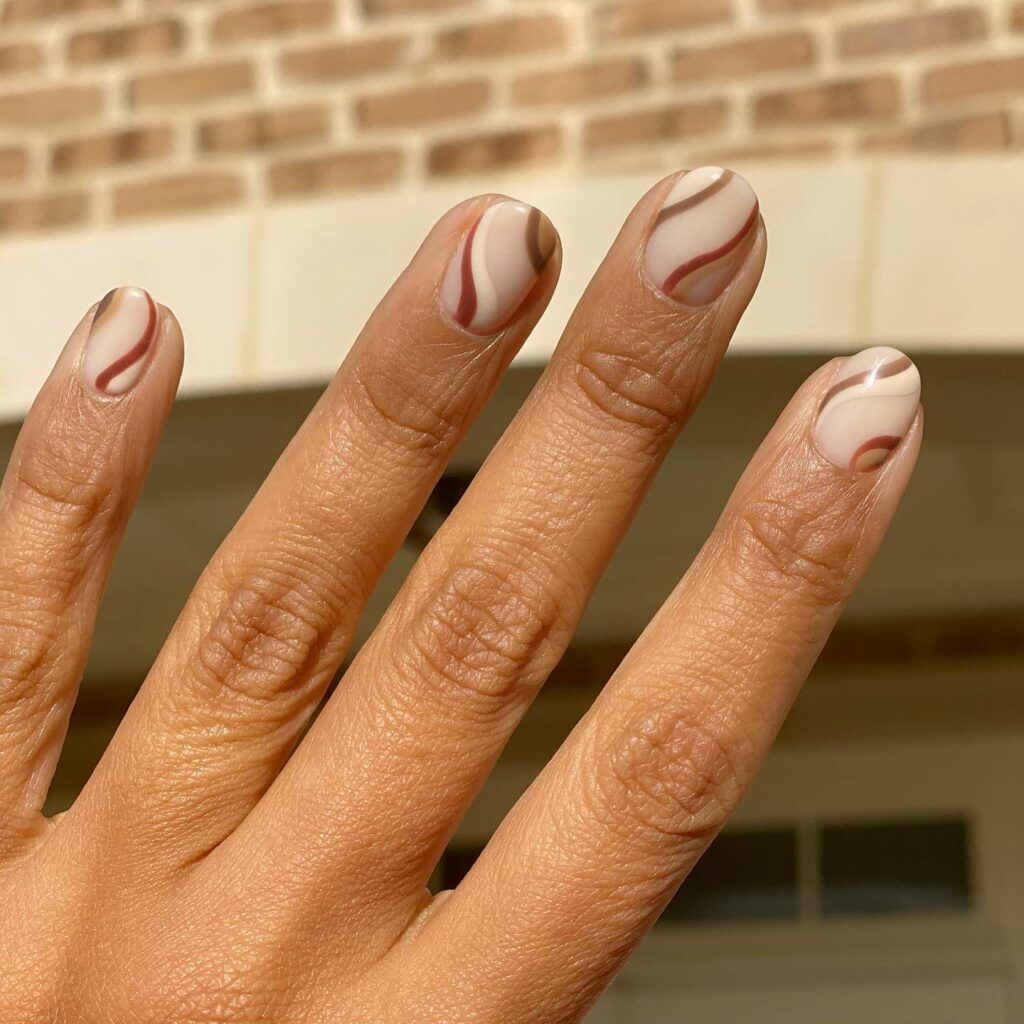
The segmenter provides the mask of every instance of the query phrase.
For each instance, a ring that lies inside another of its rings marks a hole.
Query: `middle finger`
[[[264,801],[218,854],[248,858],[255,843],[263,844],[264,859],[241,903],[265,902],[269,879],[287,861],[291,883],[319,908],[312,916],[318,936],[352,933],[325,924],[323,907],[349,921],[357,906],[370,907],[380,927],[382,901],[391,905],[395,930],[407,921],[443,845],[537,690],[565,649],[587,601],[671,443],[704,393],[760,277],[767,245],[755,195],[745,180],[719,168],[703,168],[660,183],[635,208],[577,308],[548,370],[456,511],[425,552],[396,601],[358,657],[310,734]],[[268,915],[281,905],[275,893]],[[385,925],[380,941],[392,941]]]

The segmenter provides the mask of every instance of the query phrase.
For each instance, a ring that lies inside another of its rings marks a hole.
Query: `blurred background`
[[[758,190],[771,240],[768,272],[711,395],[668,463],[592,604],[578,636],[459,832],[438,872],[438,885],[456,885],[499,820],[590,702],[701,544],[742,467],[795,387],[825,357],[881,342],[912,352],[924,375],[929,437],[913,487],[880,559],[835,635],[749,799],[590,1019],[599,1024],[925,1024],[1005,1024],[1024,1020],[1024,640],[1024,262],[1024,1],[971,0],[0,0],[0,447],[6,457],[23,415],[73,323],[113,284],[141,284],[178,312],[188,339],[184,388],[114,577],[50,807],[67,807],[103,749],[201,568],[332,374],[365,317],[437,216],[470,193],[503,190],[545,208],[563,234],[567,267],[553,305],[421,516],[366,617],[365,635],[534,382],[584,284],[636,198],[664,173],[713,161],[736,166]]]

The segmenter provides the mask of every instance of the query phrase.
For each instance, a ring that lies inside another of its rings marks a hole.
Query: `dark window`
[[[825,916],[885,915],[940,911],[953,912],[967,910],[970,904],[968,825],[962,820],[933,821],[823,826],[820,833],[821,841],[822,910]]]
[[[663,914],[662,923],[794,919],[798,913],[797,862],[797,837],[794,829],[773,829],[769,830],[727,832],[720,835],[697,865]]]
[[[453,889],[458,885],[469,871],[482,851],[482,846],[455,846],[447,849],[442,857],[439,869],[439,889]]]

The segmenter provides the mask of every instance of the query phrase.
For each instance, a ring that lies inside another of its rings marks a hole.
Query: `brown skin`
[[[463,203],[441,220],[375,313],[325,395],[206,571],[97,771],[70,812],[50,823],[40,816],[108,572],[171,402],[182,363],[181,329],[165,308],[155,353],[139,386],[120,399],[98,397],[83,385],[77,369],[92,311],[75,331],[24,428],[0,497],[0,1005],[9,1024],[336,1024],[492,1024],[579,1021],[736,806],[841,610],[877,549],[910,475],[920,443],[921,419],[878,473],[850,474],[827,464],[810,441],[815,406],[836,368],[826,366],[802,388],[750,465],[704,550],[578,728],[503,824],[479,863],[455,893],[431,900],[424,886],[446,841],[574,631],[588,599],[668,449],[703,395],[760,276],[767,244],[760,224],[738,277],[711,307],[687,310],[652,289],[643,275],[643,242],[671,180],[657,185],[634,210],[576,310],[547,372],[287,765],[285,760],[346,651],[369,594],[459,441],[544,308],[558,275],[559,253],[511,326],[484,340],[458,329],[438,308],[437,284],[462,233],[494,196]]]

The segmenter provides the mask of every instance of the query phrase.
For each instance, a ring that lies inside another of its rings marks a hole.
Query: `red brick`
[[[993,94],[1016,94],[1024,92],[1024,55],[969,62],[935,69],[924,76],[924,96],[930,102],[940,102]]]
[[[841,30],[838,36],[838,46],[841,57],[860,58],[889,54],[914,52],[934,48],[968,43],[987,36],[987,25],[984,13],[975,7],[936,10],[904,17],[851,25]]]
[[[65,228],[79,225],[87,219],[90,209],[89,199],[84,193],[66,193],[33,195],[25,198],[0,200],[0,234]]]
[[[65,141],[54,146],[50,165],[56,174],[85,171],[127,164],[132,164],[167,156],[174,150],[174,130],[168,125],[119,130]]]
[[[210,31],[212,39],[218,43],[231,43],[267,38],[276,38],[297,32],[329,27],[333,24],[336,12],[333,0],[279,0],[275,2],[258,3],[237,9],[230,9],[216,16],[211,23]]]
[[[595,9],[592,16],[594,32],[599,39],[618,38],[660,33],[725,22],[731,19],[733,13],[732,0],[618,0],[612,3],[604,3]]]
[[[393,183],[401,177],[405,162],[403,153],[395,148],[377,150],[347,151],[279,163],[271,167],[269,173],[269,185],[271,194],[277,197],[289,197],[365,188]]]
[[[511,90],[514,103],[525,106],[556,106],[601,98],[641,88],[648,83],[648,68],[642,60],[634,58],[620,58],[593,62],[583,65],[528,73],[513,79]]]
[[[390,127],[421,124],[478,114],[488,107],[491,97],[491,86],[485,79],[426,84],[363,97],[357,103],[357,120],[366,128]]]
[[[411,41],[407,36],[378,37],[293,50],[279,57],[280,73],[293,80],[326,82],[379,74],[399,67],[407,57]]]
[[[148,216],[194,212],[220,208],[244,199],[245,191],[242,180],[234,174],[218,172],[188,172],[120,186],[114,192],[114,211],[119,220]]]
[[[671,58],[672,76],[676,82],[702,82],[721,78],[734,79],[754,76],[770,72],[810,67],[814,60],[814,46],[810,34],[800,31],[765,36],[751,37],[699,48],[690,47],[677,51]]]
[[[205,121],[198,126],[199,148],[209,152],[231,152],[265,150],[326,138],[330,128],[330,117],[327,108],[318,106],[304,106],[266,111],[257,111]]]
[[[122,25],[78,33],[71,38],[68,45],[68,57],[72,64],[92,64],[125,59],[151,57],[174,53],[181,49],[184,39],[184,31],[180,22],[174,19],[165,19],[142,24]]]
[[[758,126],[847,121],[860,119],[890,117],[900,111],[900,92],[896,80],[890,76],[876,76],[863,79],[834,81],[763,95],[755,100],[754,117]]]
[[[491,59],[547,50],[563,48],[567,40],[566,27],[559,17],[544,15],[512,17],[457,26],[439,32],[434,49],[439,57],[465,59]]]
[[[555,125],[547,127],[512,130],[488,135],[449,140],[435,144],[428,152],[428,171],[434,177],[471,173],[478,173],[515,166],[549,162],[562,154],[562,139],[560,130]]]
[[[662,107],[647,107],[589,121],[584,127],[584,145],[590,150],[641,146],[682,139],[723,130],[728,125],[729,107],[723,99],[688,103],[679,103]]]

